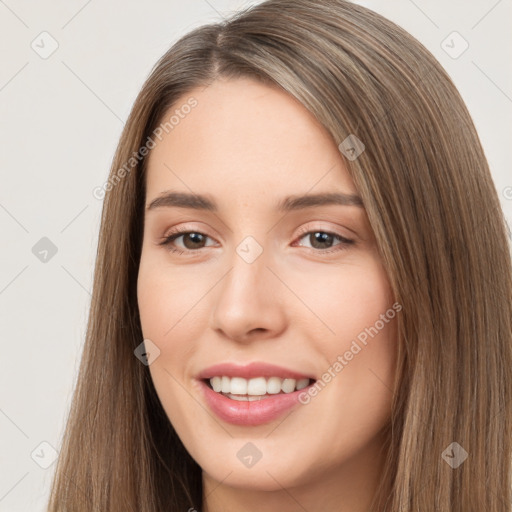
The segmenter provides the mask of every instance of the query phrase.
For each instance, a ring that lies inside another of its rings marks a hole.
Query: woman
[[[425,48],[397,26],[365,8],[343,1],[269,0],[223,23],[201,27],[182,38],[162,57],[141,90],[123,132],[107,183],[87,337],[77,385],[48,510],[156,511],[171,510],[445,511],[511,511],[512,361],[512,270],[505,222],[484,154],[469,114],[449,77]]]

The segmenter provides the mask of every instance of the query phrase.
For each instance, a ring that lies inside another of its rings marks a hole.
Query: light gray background
[[[102,202],[94,198],[91,190],[105,182],[118,139],[135,97],[154,63],[175,40],[196,26],[215,21],[243,6],[258,3],[223,0],[154,0],[150,2],[81,0],[43,2],[12,0],[0,0],[0,127],[1,153],[0,224],[2,237],[0,275],[1,354],[0,365],[0,511],[44,511],[55,464],[42,468],[53,461],[50,445],[58,450],[71,398],[84,339]],[[512,0],[399,0],[393,1],[359,0],[360,4],[374,9],[405,28],[431,50],[451,76],[468,105],[480,135],[506,215],[512,221],[511,131],[512,111],[512,37],[509,25],[512,18]],[[42,237],[48,237],[58,249],[56,254],[43,263],[31,250]],[[57,50],[45,60],[31,47],[32,43],[41,52],[51,49],[52,39],[39,35],[46,30],[58,44]],[[452,34],[456,30],[470,46],[457,59],[447,54],[460,52],[462,41]]]

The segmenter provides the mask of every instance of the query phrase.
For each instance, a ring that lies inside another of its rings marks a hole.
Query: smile
[[[244,401],[251,401],[260,400],[266,397],[282,393],[291,393],[302,389],[311,384],[312,379],[307,378],[299,379],[286,378],[284,379],[274,376],[267,378],[263,377],[259,377],[248,379],[241,377],[215,376],[209,379],[205,379],[206,383],[216,392],[235,400]]]

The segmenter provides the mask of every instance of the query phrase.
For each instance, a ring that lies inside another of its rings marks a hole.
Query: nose
[[[265,250],[261,254],[252,262],[243,258],[235,250],[230,261],[231,267],[225,276],[217,286],[217,292],[213,298],[214,306],[211,319],[211,327],[223,336],[241,343],[245,343],[260,339],[276,338],[286,329],[286,316],[284,304],[282,284],[276,276],[267,266],[272,263]]]

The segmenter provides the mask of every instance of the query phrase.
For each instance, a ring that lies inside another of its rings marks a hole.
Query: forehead
[[[196,193],[206,192],[220,196],[234,194],[245,199],[271,197],[276,198],[286,194],[303,193],[319,186],[322,191],[332,188],[349,193],[357,192],[335,143],[327,131],[306,108],[290,95],[276,87],[269,87],[249,78],[217,80],[207,87],[196,88],[175,102],[164,117],[163,123],[173,117],[172,128],[162,134],[162,140],[155,139],[156,145],[150,152],[147,169],[147,196],[152,197],[167,189],[175,189]],[[183,107],[188,104],[195,104],[193,108]]]

